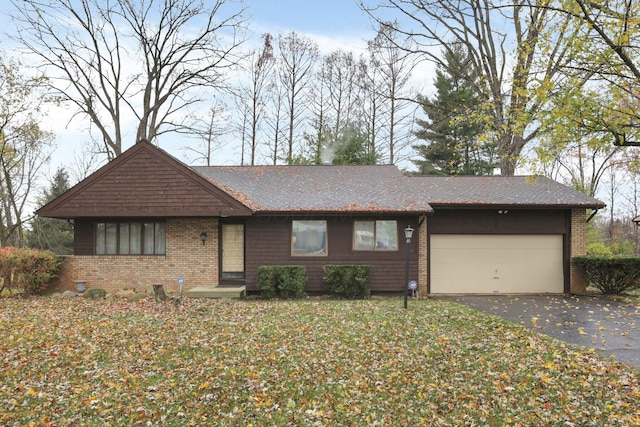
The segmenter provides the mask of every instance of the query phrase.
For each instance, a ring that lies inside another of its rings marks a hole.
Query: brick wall
[[[571,212],[571,251],[570,256],[585,255],[587,246],[587,224],[586,209],[573,209]],[[572,265],[570,266],[570,292],[578,294],[583,293],[586,291],[587,282],[581,271]]]
[[[166,255],[162,256],[72,256],[66,257],[62,265],[60,276],[54,285],[55,290],[76,290],[75,281],[82,280],[87,281],[87,288],[100,288],[110,292],[126,289],[145,290],[150,291],[153,284],[163,284],[166,292],[175,292],[179,291],[178,278],[184,277],[183,291],[199,285],[217,285],[219,276],[218,271],[218,218],[188,218],[184,219],[169,219],[166,223]],[[207,239],[204,246],[200,238],[202,231],[207,231]]]

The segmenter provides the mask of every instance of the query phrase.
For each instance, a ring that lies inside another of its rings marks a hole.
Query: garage
[[[472,293],[476,294],[553,293],[564,293],[563,234],[510,235],[500,234],[483,235],[477,234],[430,234],[430,294]]]

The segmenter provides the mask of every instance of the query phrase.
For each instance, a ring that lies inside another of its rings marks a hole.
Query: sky
[[[274,34],[283,34],[293,31],[311,38],[318,43],[321,52],[325,54],[339,48],[348,51],[352,51],[357,55],[365,50],[367,41],[375,36],[374,26],[367,14],[360,9],[357,0],[244,0],[246,24],[250,33],[249,37],[253,43],[260,43],[260,35],[267,32]],[[87,119],[83,117],[78,119],[71,120],[73,110],[68,107],[49,107],[46,123],[47,128],[56,134],[56,148],[47,172],[50,177],[60,165],[70,168],[77,167],[77,164],[70,164],[71,159],[80,154],[80,148],[86,139],[83,135]],[[0,27],[9,32],[13,25],[7,16],[13,6],[9,1],[3,0],[0,4]],[[13,56],[8,39],[4,37],[4,41],[0,40],[0,55],[5,51],[5,56]],[[184,161],[184,153],[175,152],[172,148],[161,143],[161,147]],[[216,164],[228,164],[232,161],[237,162],[237,158],[222,160]]]
[[[293,30],[297,32],[304,32],[323,37],[346,40],[352,39],[363,43],[361,36],[369,35],[373,32],[369,19],[363,11],[361,11],[356,0],[245,0],[251,25],[251,29],[255,28],[259,32],[267,31],[282,32]]]

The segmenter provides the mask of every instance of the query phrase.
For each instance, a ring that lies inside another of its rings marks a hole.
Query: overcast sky
[[[367,41],[375,36],[374,26],[367,14],[360,9],[357,0],[244,0],[246,24],[249,30],[250,43],[259,46],[261,42],[260,35],[267,32],[274,34],[285,34],[292,31],[311,38],[317,42],[323,54],[339,48],[358,55],[365,50]],[[81,116],[70,122],[73,110],[68,107],[50,107],[46,123],[47,127],[56,134],[56,148],[50,168],[49,176],[53,174],[59,165],[71,167],[70,161],[86,140],[84,133],[87,127],[85,118]],[[6,32],[10,32],[13,25],[8,16],[13,6],[8,0],[0,0],[0,27]],[[4,58],[17,56],[11,49],[11,41],[6,38],[0,38],[0,52]],[[161,142],[161,147],[184,161],[184,153],[173,150],[171,146]],[[234,157],[217,163],[224,164],[238,161]]]

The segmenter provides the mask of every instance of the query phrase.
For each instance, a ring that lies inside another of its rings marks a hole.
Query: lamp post
[[[406,252],[405,269],[404,292],[404,308],[407,309],[408,297],[409,267],[409,263],[410,245],[412,236],[414,229],[409,225],[404,230],[406,241]]]

